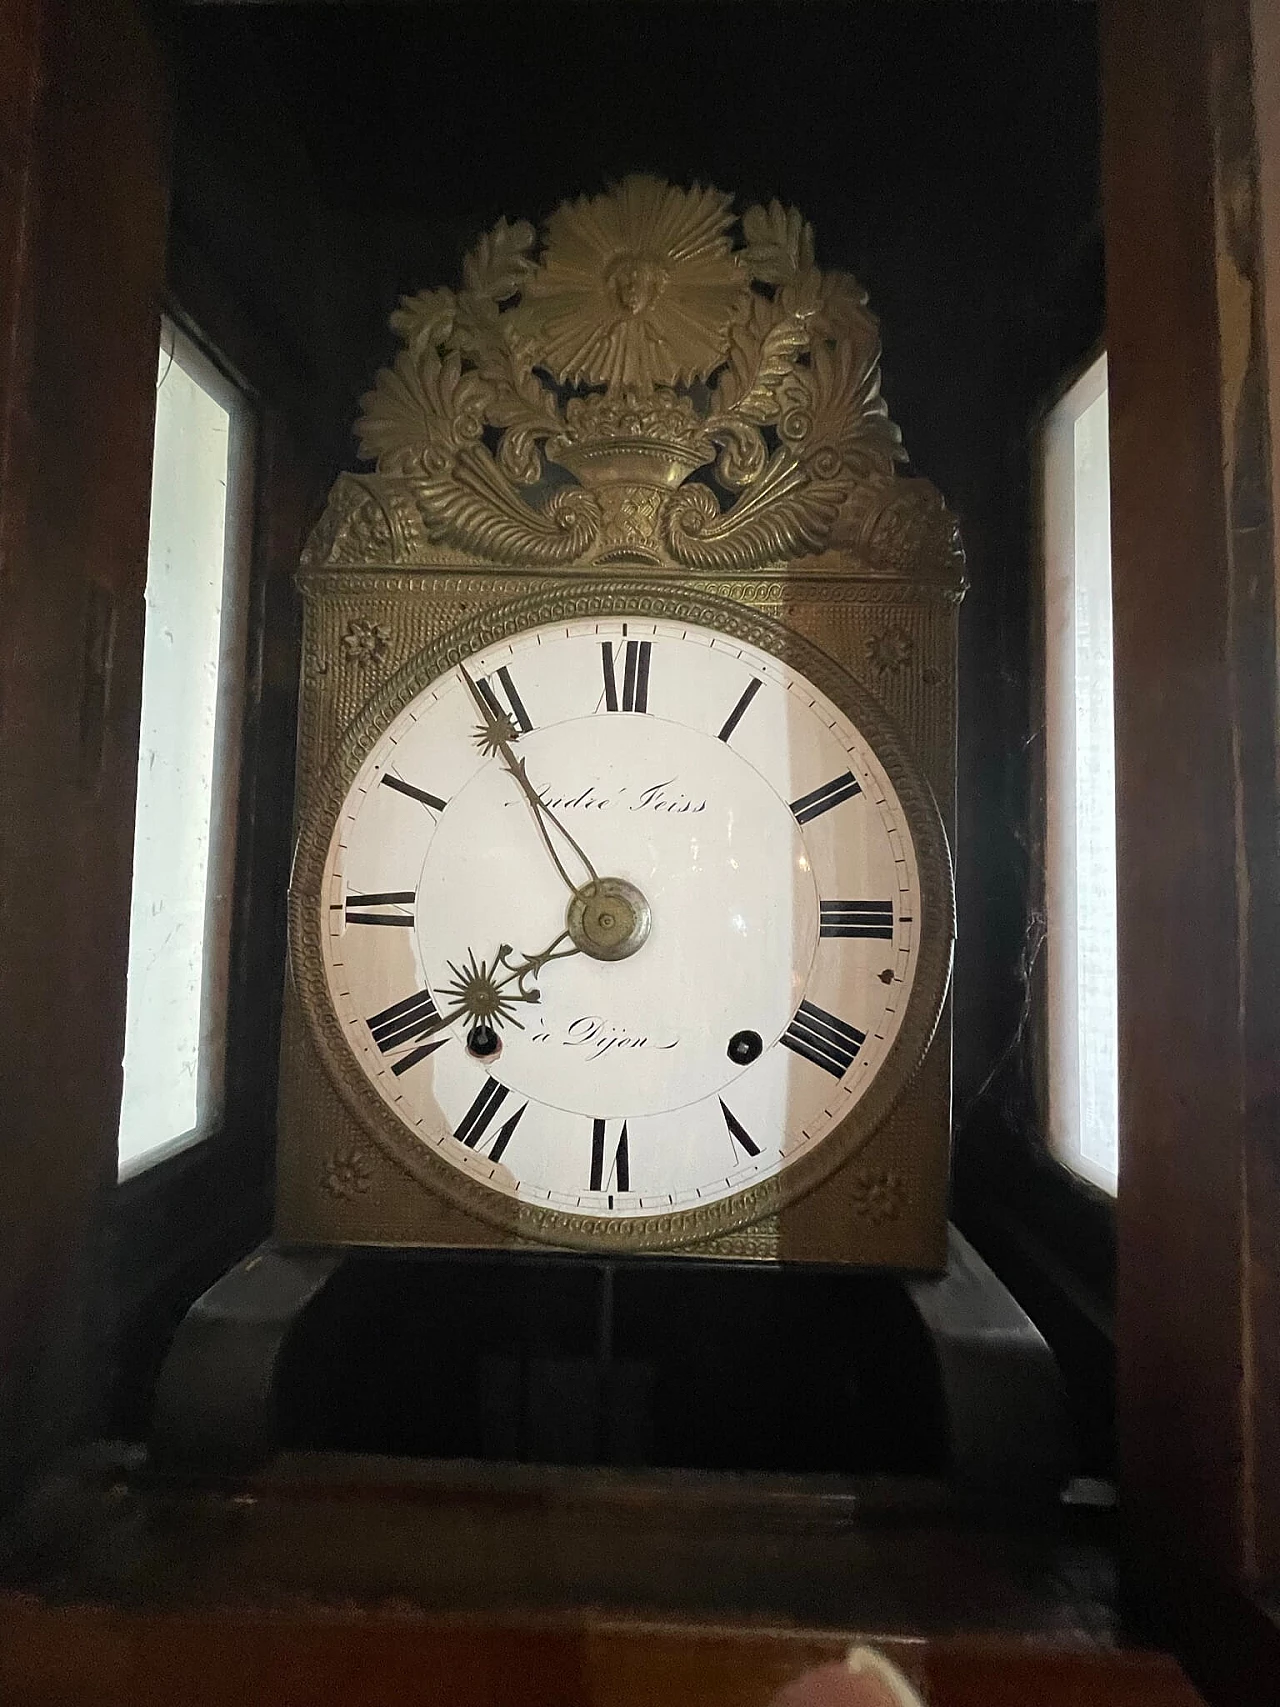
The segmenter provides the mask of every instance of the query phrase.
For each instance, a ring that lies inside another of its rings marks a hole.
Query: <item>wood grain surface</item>
[[[0,1209],[0,1499],[27,1471],[86,1425],[95,1404],[86,1304],[100,1209],[113,1180],[121,1076],[152,433],[165,232],[165,94],[159,51],[132,0],[32,5],[6,0],[0,14],[0,150],[8,158],[0,230],[3,462],[0,496],[0,870],[0,1004],[8,1043],[0,1052],[5,1177]]]
[[[802,1634],[792,1630],[608,1624],[554,1626],[417,1623],[407,1620],[162,1616],[0,1601],[0,1690],[10,1707],[167,1707],[176,1700],[188,1707],[391,1707],[661,1707],[765,1707],[777,1690],[809,1669],[841,1657],[859,1637],[855,1633]],[[976,1642],[887,1642],[877,1644],[920,1689],[932,1707],[1195,1707],[1200,1699],[1171,1659],[1147,1653],[1079,1652]]]
[[[1109,352],[1111,387],[1120,955],[1121,1153],[1118,1278],[1119,1418],[1124,1506],[1136,1543],[1237,1583],[1263,1580],[1280,1566],[1273,1491],[1279,1486],[1273,1361],[1280,1338],[1280,1256],[1276,1118],[1280,1100],[1280,849],[1277,845],[1276,585],[1252,83],[1249,6],[1238,0],[1111,0],[1103,7]]]

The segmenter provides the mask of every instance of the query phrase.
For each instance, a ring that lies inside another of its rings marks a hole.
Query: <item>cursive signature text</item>
[[[636,1032],[596,1015],[582,1015],[570,1022],[560,1036],[545,1026],[531,1035],[531,1042],[558,1042],[561,1046],[586,1049],[589,1059],[597,1060],[615,1050],[659,1049],[668,1050],[678,1046],[679,1038],[664,1040]]]
[[[696,798],[681,788],[676,778],[669,778],[643,787],[633,792],[624,783],[611,793],[601,793],[592,784],[576,792],[555,793],[548,789],[539,790],[539,797],[550,810],[604,810],[614,808],[636,812],[654,812],[672,814],[700,813],[706,810],[706,800]]]

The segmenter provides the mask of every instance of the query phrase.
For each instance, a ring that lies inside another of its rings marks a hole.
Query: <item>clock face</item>
[[[329,1006],[363,1081],[410,1141],[489,1192],[541,1210],[617,1221],[677,1214],[738,1196],[809,1159],[869,1094],[891,1054],[911,1001],[926,921],[918,848],[885,764],[841,709],[778,656],[721,633],[668,619],[600,617],[544,625],[485,647],[419,692],[368,745],[334,824],[311,907]],[[941,983],[925,994],[936,1018]]]

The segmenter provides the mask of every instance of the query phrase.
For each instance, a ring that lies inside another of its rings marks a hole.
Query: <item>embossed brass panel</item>
[[[949,1152],[951,879],[947,842],[954,790],[956,615],[964,568],[955,522],[929,482],[896,472],[904,453],[879,391],[879,333],[855,280],[815,269],[810,227],[776,203],[734,218],[729,197],[638,178],[552,215],[539,251],[531,225],[500,222],[465,261],[463,291],[432,290],[404,300],[392,322],[405,344],[366,398],[358,432],[375,472],[341,476],[302,559],[305,616],[298,766],[299,847],[291,899],[291,974],[286,991],[280,1103],[278,1231],[285,1240],[485,1246],[531,1243],[930,1268],[943,1262]],[[416,690],[478,643],[562,615],[607,612],[681,616],[741,636],[794,661],[858,723],[890,770],[908,811],[936,921],[901,1036],[867,1098],[803,1171],[697,1212],[572,1230],[569,1218],[501,1202],[427,1155],[384,1109],[363,1098],[330,1023],[313,940],[317,873],[342,790],[376,732]]]

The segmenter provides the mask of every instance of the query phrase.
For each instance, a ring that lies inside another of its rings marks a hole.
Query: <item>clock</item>
[[[429,655],[367,712],[324,789],[295,881],[294,927],[314,1034],[354,1113],[412,1154],[435,1187],[474,1215],[588,1248],[629,1232],[649,1248],[685,1245],[701,1231],[747,1225],[830,1172],[892,1105],[931,1041],[945,993],[952,929],[944,834],[931,799],[912,774],[904,743],[872,701],[772,625],[707,606],[701,623],[663,616],[660,588],[608,615],[617,595],[572,593],[563,618],[527,627],[520,607],[492,613],[483,627],[504,637],[474,646],[464,630],[442,656]]]
[[[366,400],[361,435],[379,470],[340,480],[306,553],[298,848],[293,872],[281,1098],[279,1226],[283,1238],[938,1264],[944,1243],[949,1051],[945,1020],[954,923],[949,846],[932,782],[950,785],[958,553],[953,526],[928,483],[893,473],[897,439],[841,313],[865,333],[855,286],[826,286],[833,308],[806,307],[772,380],[732,375],[744,321],[777,322],[789,288],[820,304],[822,281],[757,294],[731,237],[727,198],[638,179],[553,217],[537,263],[532,228],[499,226],[468,264],[472,284],[490,266],[489,296],[430,292],[401,306],[406,349]],[[576,299],[584,241],[610,221],[635,251],[602,260],[605,307]],[[811,238],[777,208],[743,216],[747,235],[792,238],[798,276]],[[701,259],[679,290],[682,259],[698,239]],[[837,394],[822,425],[824,363]],[[663,212],[661,248],[643,213]],[[714,459],[713,482],[687,478]]]

